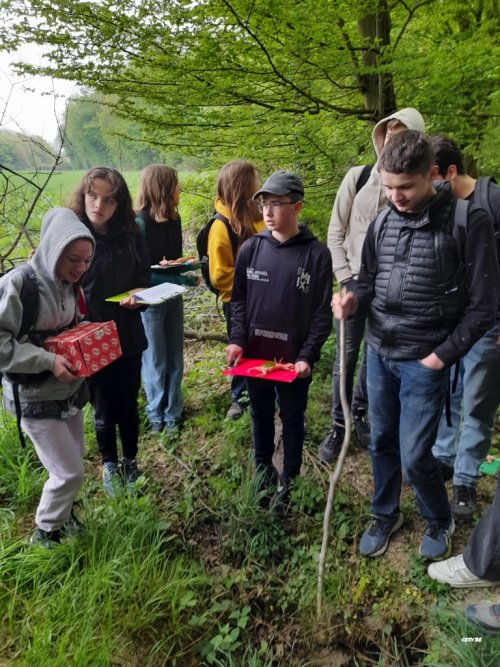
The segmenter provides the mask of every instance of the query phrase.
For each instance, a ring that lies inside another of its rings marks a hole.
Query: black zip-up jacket
[[[107,298],[135,288],[150,286],[150,259],[145,240],[138,227],[137,232],[112,231],[104,235],[98,234],[87,224],[96,242],[94,258],[82,284],[87,308],[87,320],[95,322],[114,320],[117,326],[123,355],[141,352],[147,348],[147,342],[139,309],[127,309],[117,303],[105,302]]]
[[[453,198],[449,184],[434,184],[438,191],[422,212],[404,214],[391,205],[389,215],[382,228],[375,234],[375,221],[369,226],[362,254],[362,264],[358,281],[351,288],[356,294],[361,308],[368,307],[366,342],[383,356],[396,359],[421,359],[434,352],[448,367],[457,361],[495,322],[499,292],[499,277],[492,226],[485,211],[474,206],[469,211],[465,233],[460,236],[462,248],[457,247],[457,242],[452,233],[453,215]]]
[[[332,326],[331,298],[332,290],[332,277],[331,256],[326,246],[318,241],[309,230],[301,225],[299,234],[282,243],[278,242],[267,229],[243,243],[237,257],[231,300],[231,313],[232,321],[230,343],[243,347],[246,358],[277,360],[288,362],[306,361],[311,368],[320,356],[320,349],[328,337]]]

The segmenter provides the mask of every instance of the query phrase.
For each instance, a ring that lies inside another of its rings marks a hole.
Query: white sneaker
[[[481,579],[472,573],[467,567],[463,559],[463,555],[449,558],[440,562],[430,564],[428,568],[428,574],[431,578],[456,588],[479,587],[486,587],[500,584],[500,582],[492,582]]]

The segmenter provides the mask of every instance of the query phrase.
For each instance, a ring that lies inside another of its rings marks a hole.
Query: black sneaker
[[[473,515],[477,507],[477,495],[475,487],[464,485],[454,486],[453,487],[453,499],[451,503],[451,511],[454,518],[460,521],[468,522],[472,521]]]
[[[138,467],[135,459],[131,460],[124,457],[122,459],[122,467],[123,475],[125,486],[129,487],[134,485],[142,474],[142,471]]]
[[[60,530],[48,531],[38,528],[36,528],[29,541],[31,545],[41,546],[48,549],[53,547],[55,543],[56,544],[60,543],[61,539],[61,534]]]
[[[353,417],[354,427],[356,438],[358,445],[363,449],[368,449],[370,442],[370,428],[369,424],[367,420],[366,412],[358,410],[354,413]]]
[[[320,444],[318,451],[318,456],[320,460],[326,463],[330,463],[334,458],[338,457],[341,450],[345,434],[345,428],[337,424],[336,423],[334,429],[330,431]]]

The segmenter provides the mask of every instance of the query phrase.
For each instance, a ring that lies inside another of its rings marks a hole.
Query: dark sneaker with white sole
[[[382,555],[386,550],[388,546],[390,538],[403,524],[403,515],[399,512],[396,516],[374,517],[368,528],[362,536],[359,547],[359,551],[361,555],[375,557]]]
[[[440,560],[448,558],[451,552],[451,537],[455,529],[455,524],[452,518],[450,525],[445,528],[435,524],[428,524],[424,532],[419,549],[419,554],[428,560]]]

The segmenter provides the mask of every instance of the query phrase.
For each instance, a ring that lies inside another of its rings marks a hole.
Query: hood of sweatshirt
[[[274,245],[279,246],[297,245],[317,240],[314,234],[308,229],[304,223],[299,223],[299,233],[283,242],[278,241],[269,230],[265,230],[256,235],[257,236],[262,238]]]
[[[391,120],[398,120],[405,125],[408,130],[425,131],[425,126],[423,116],[415,109],[410,107],[402,109],[379,121],[374,128],[372,134],[372,142],[378,159],[383,149],[387,123]]]
[[[95,243],[93,236],[87,228],[78,218],[74,212],[66,208],[52,208],[44,217],[41,228],[40,243],[30,263],[38,274],[42,276],[47,282],[59,282],[55,273],[57,263],[65,248],[72,242],[78,239],[85,239],[90,241],[94,249]]]
[[[44,218],[41,229],[40,242],[33,257],[29,262],[37,276],[40,298],[40,307],[36,327],[40,330],[55,329],[67,325],[74,315],[74,285],[60,281],[56,276],[56,265],[66,247],[72,242],[78,239],[88,239],[95,249],[95,242],[91,233],[83,223],[79,220],[74,212],[66,208],[54,208],[49,211]]]

